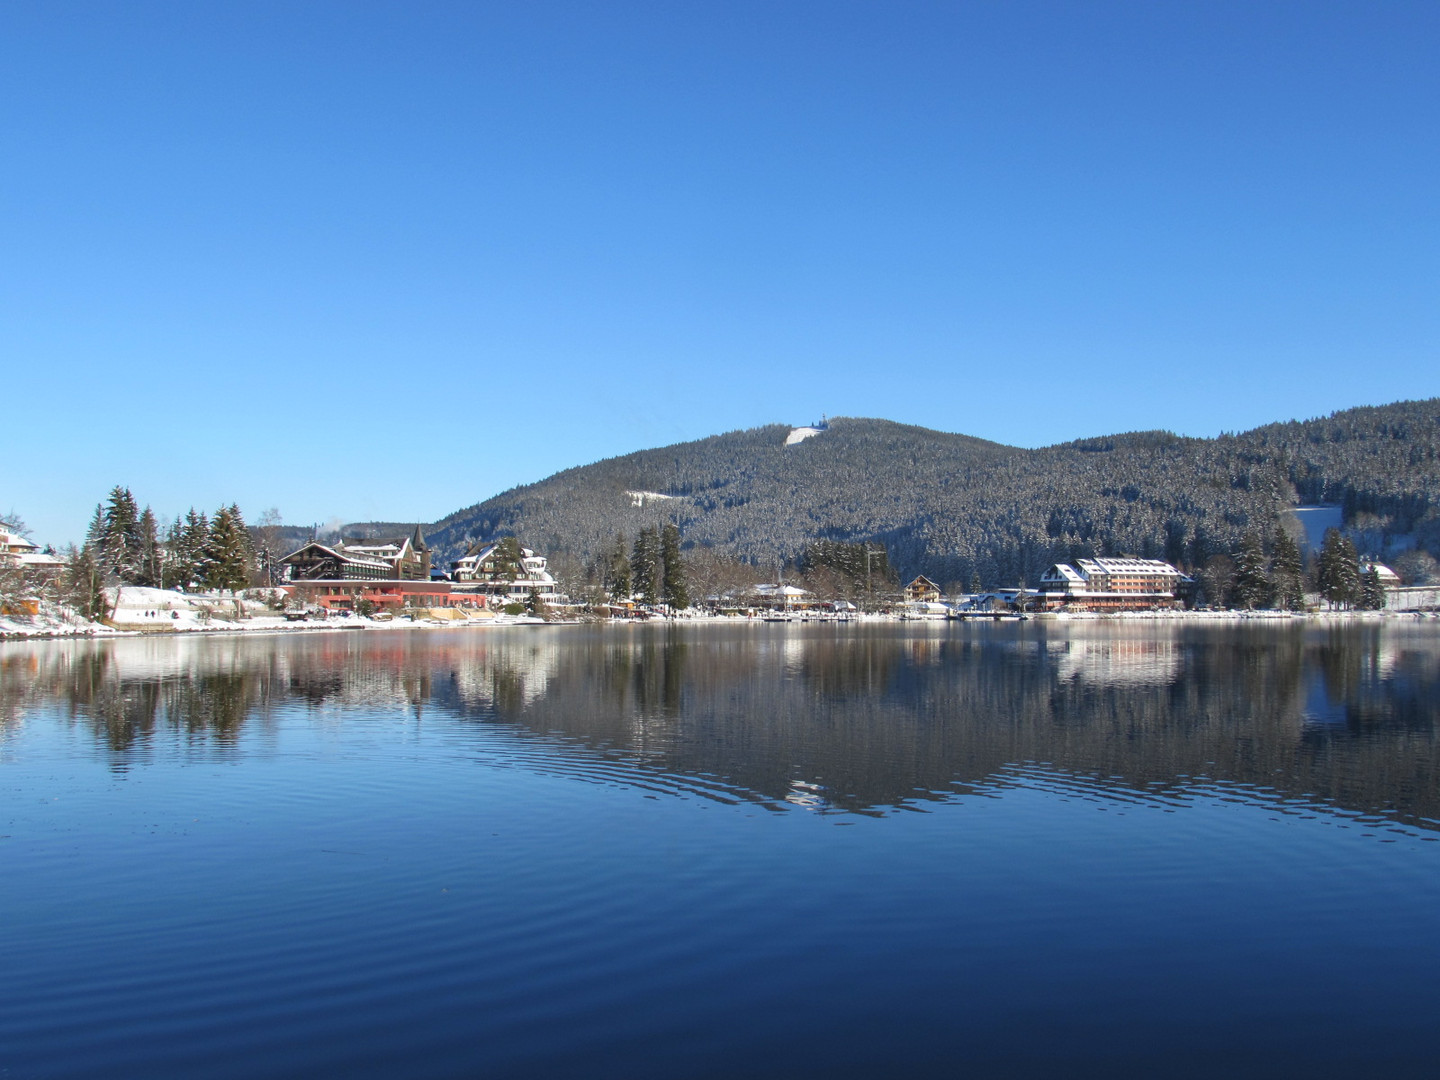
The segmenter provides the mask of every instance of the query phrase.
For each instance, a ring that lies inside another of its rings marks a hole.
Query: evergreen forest
[[[671,526],[688,557],[708,553],[767,569],[802,564],[815,542],[882,546],[901,580],[920,573],[948,587],[1033,582],[1053,562],[1115,554],[1162,558],[1192,572],[1240,553],[1247,533],[1260,538],[1267,559],[1294,506],[1326,504],[1342,506],[1345,530],[1365,556],[1411,548],[1440,556],[1440,398],[1347,410],[1321,419],[1274,424],[1206,440],[1153,431],[1090,438],[1032,450],[877,419],[836,418],[822,434],[786,447],[787,425],[772,425],[639,452],[568,470],[457,511],[426,530],[439,566],[477,543],[512,534],[556,561],[594,567],[614,560],[616,539]]]

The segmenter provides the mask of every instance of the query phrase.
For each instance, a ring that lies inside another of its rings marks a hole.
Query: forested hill
[[[568,470],[457,512],[431,526],[428,535],[442,564],[477,541],[512,533],[546,554],[588,563],[620,533],[632,538],[643,527],[669,521],[679,525],[686,546],[704,545],[766,565],[794,557],[813,538],[883,542],[902,575],[923,573],[940,582],[1033,580],[1051,561],[1128,552],[1197,567],[1213,554],[1233,550],[1247,528],[1270,531],[1281,511],[1297,504],[1343,504],[1346,523],[1382,544],[1404,536],[1440,556],[1440,399],[1347,410],[1322,419],[1273,424],[1240,434],[1200,440],[1155,431],[1102,437],[1032,450],[875,419],[838,418],[822,433],[787,447],[788,426],[773,425],[627,455]]]

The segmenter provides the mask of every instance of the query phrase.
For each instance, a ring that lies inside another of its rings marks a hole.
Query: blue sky
[[[1353,406],[1440,395],[1440,64],[1440,5],[1428,2],[750,3],[81,3],[11,0],[0,8],[0,365],[4,371],[0,509],[20,512],[41,542],[78,540],[92,507],[118,482],[163,516],[237,501],[251,518],[273,505],[287,521],[428,520],[569,465],[736,428],[838,415],[877,416],[1029,446],[1125,430],[1163,428],[1201,436]]]

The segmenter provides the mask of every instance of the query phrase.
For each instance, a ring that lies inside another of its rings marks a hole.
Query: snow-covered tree
[[[147,505],[141,513],[137,524],[138,556],[135,584],[153,587],[164,587],[164,553],[158,534],[158,525],[152,509]]]
[[[98,620],[109,616],[110,611],[105,591],[105,574],[97,556],[97,544],[88,542],[78,548],[70,547],[64,558],[64,569],[59,580],[60,601],[88,620]]]
[[[1273,590],[1274,606],[1283,610],[1299,610],[1303,605],[1303,565],[1299,548],[1294,538],[1282,527],[1277,526],[1273,540],[1273,553],[1271,569],[1271,581]]]
[[[1361,575],[1359,607],[1366,610],[1380,610],[1384,608],[1386,603],[1385,591],[1377,569],[1372,565]]]
[[[1233,605],[1246,610],[1268,606],[1271,598],[1271,583],[1265,556],[1259,535],[1252,530],[1245,534],[1235,560],[1235,572],[1232,588]]]
[[[100,542],[99,558],[105,570],[127,584],[137,584],[142,575],[141,562],[140,514],[133,496],[129,489],[118,485],[109,492],[108,503],[104,510]]]
[[[167,568],[165,576],[168,584],[175,585],[188,590],[200,584],[203,560],[210,533],[210,523],[207,516],[191,507],[183,520],[176,519],[167,535],[166,552]]]
[[[217,511],[211,523],[209,536],[203,550],[201,579],[208,589],[237,591],[249,585],[253,562],[253,555],[248,535],[238,506],[233,504]]]
[[[658,603],[661,595],[663,571],[659,537],[656,529],[645,527],[640,530],[634,545],[631,557],[631,580],[634,593],[646,604],[652,605]]]
[[[1317,581],[1321,593],[1331,604],[1346,608],[1353,606],[1360,600],[1360,574],[1358,562],[1358,555],[1352,542],[1334,528],[1327,530],[1319,557]]]
[[[606,557],[604,580],[605,588],[610,599],[618,602],[628,598],[632,591],[632,582],[628,543],[623,533],[617,533],[615,544]]]
[[[681,557],[679,530],[674,524],[666,524],[661,531],[660,544],[663,600],[673,611],[689,608],[690,602],[684,564]]]

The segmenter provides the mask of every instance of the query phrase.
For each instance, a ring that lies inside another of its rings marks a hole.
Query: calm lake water
[[[960,1075],[991,1076],[1434,1076],[1440,991],[1440,625],[1289,626],[994,625],[524,627],[492,629],[0,644],[0,1077],[660,1077]]]

